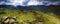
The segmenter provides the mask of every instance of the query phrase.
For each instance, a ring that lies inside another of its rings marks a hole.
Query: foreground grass
[[[1,7],[0,11],[3,11],[7,13],[5,14],[0,14],[0,18],[4,16],[16,16],[17,18],[17,20],[19,23],[20,24],[20,22],[24,22],[22,21],[27,20],[33,21],[35,17],[34,16],[32,12],[31,11],[27,11],[26,13],[21,12],[23,11],[15,10],[7,9],[3,10]],[[60,24],[60,18],[58,18],[58,16],[52,13],[46,13],[39,11],[36,12],[44,17],[44,24]]]

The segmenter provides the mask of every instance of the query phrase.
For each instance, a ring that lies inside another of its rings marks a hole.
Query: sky
[[[60,0],[0,0],[0,5],[9,5],[18,6],[18,5],[22,6],[26,6],[37,5],[43,5],[47,6],[52,5],[60,5]]]

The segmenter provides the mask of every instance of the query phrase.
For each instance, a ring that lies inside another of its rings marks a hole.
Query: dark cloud
[[[0,2],[3,1],[7,2],[7,0],[0,0]]]
[[[60,0],[44,0],[47,1],[60,1]]]

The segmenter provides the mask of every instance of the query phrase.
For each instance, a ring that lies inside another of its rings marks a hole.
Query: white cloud
[[[36,5],[47,5],[45,6],[52,5],[58,5],[58,2],[54,2],[48,1],[39,0],[41,1],[37,0],[6,0],[9,2],[3,2],[5,1],[0,2],[0,5],[4,4],[8,5],[12,5],[17,6],[17,5],[24,6]]]
[[[29,1],[27,5],[38,5],[40,3],[36,1],[30,1],[30,3]]]
[[[5,3],[3,0],[1,3],[0,1],[0,5]]]

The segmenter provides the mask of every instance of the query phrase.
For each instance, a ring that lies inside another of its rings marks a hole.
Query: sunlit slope
[[[7,16],[16,16],[17,18],[17,20],[19,23],[25,21],[23,20],[28,20],[33,21],[35,17],[34,16],[33,12],[29,11],[25,12],[25,13],[19,10],[15,10],[7,9],[2,9],[1,7],[0,11],[6,12],[6,14],[0,14],[0,17]],[[57,17],[57,15],[55,15],[52,13],[45,13],[41,11],[37,11],[37,14],[39,14],[43,16],[44,18],[44,24],[60,24],[60,18]]]
[[[17,10],[5,9],[3,11],[3,8],[0,9],[3,13],[4,12],[7,14],[0,14],[0,16],[1,18],[5,16],[16,16],[17,18],[17,20],[19,23],[23,21],[28,20],[32,21],[34,18],[33,13],[29,11],[28,11],[25,13],[24,13],[21,11]]]
[[[43,15],[45,21],[44,24],[60,24],[60,18],[57,17],[59,16],[52,14],[54,13],[44,13],[39,11],[36,13],[38,13],[42,15]]]

